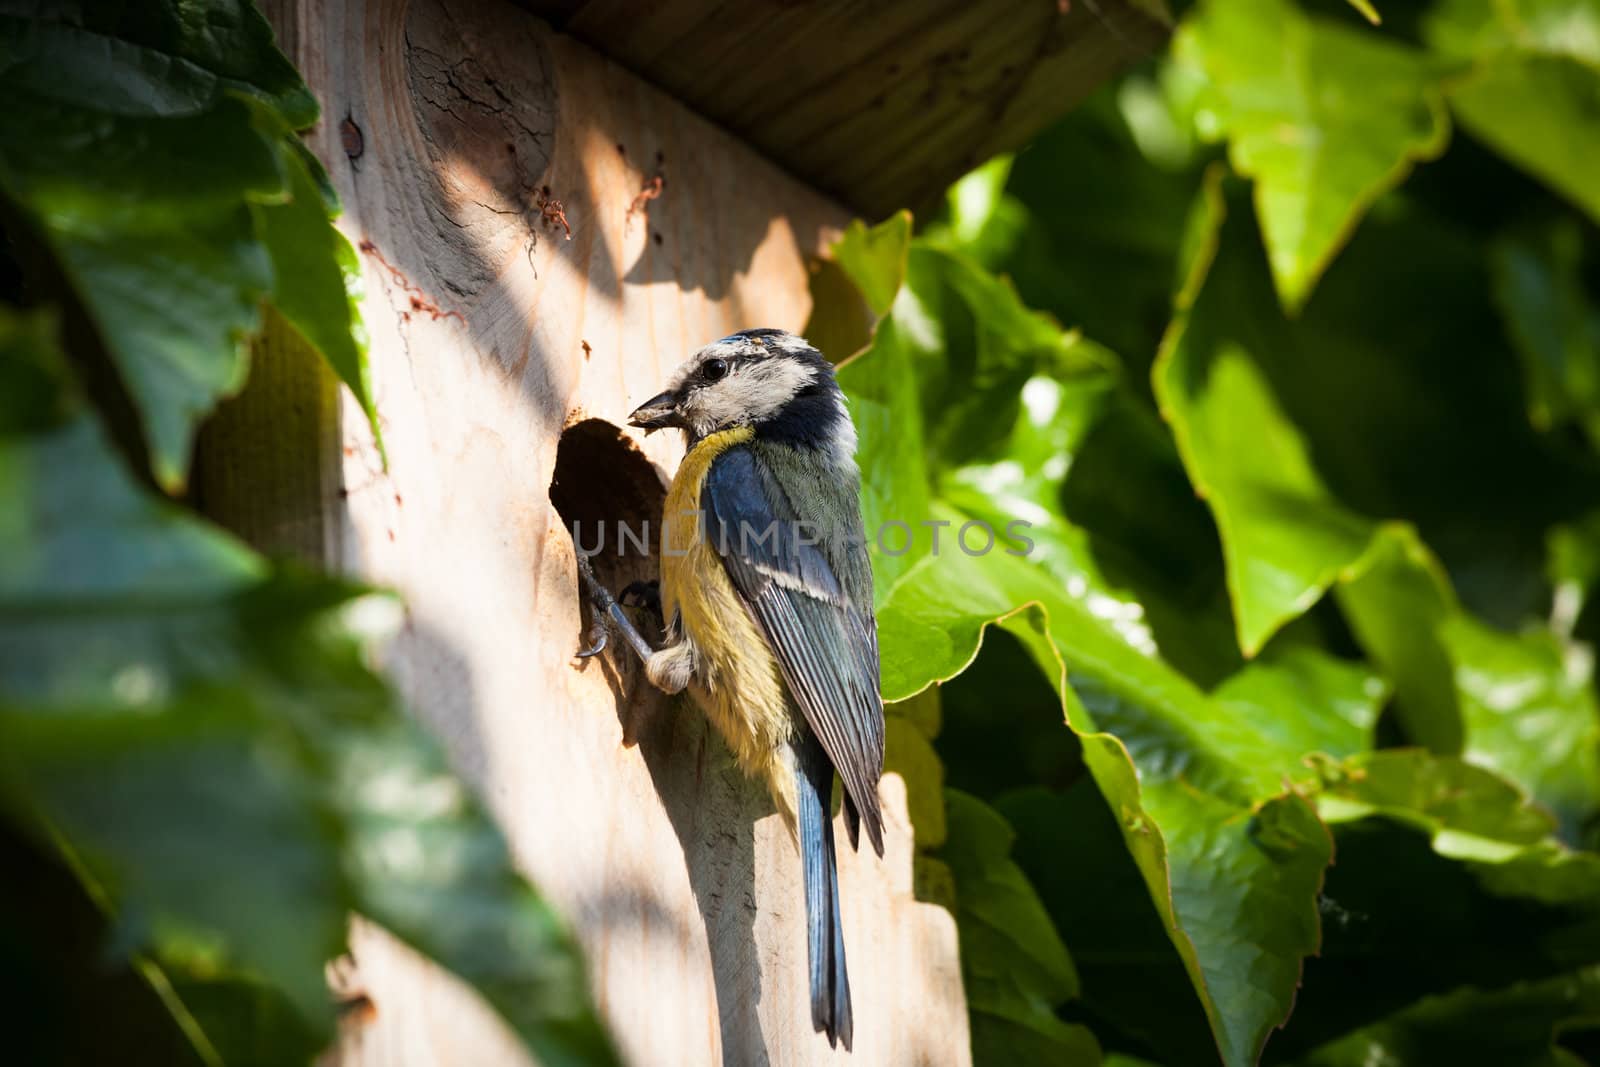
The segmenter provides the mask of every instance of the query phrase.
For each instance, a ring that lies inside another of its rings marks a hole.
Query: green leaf
[[[922,236],[930,241],[959,250],[986,267],[991,266],[990,254],[1003,253],[1005,244],[1012,238],[1008,217],[1017,202],[1006,194],[1006,185],[1012,170],[1013,156],[1002,155],[995,157],[967,174],[950,186],[946,193],[947,224],[934,223],[924,229]],[[990,243],[997,240],[1000,245],[991,248]]]
[[[35,436],[0,438],[0,491],[11,505],[0,538],[0,726],[5,738],[7,792],[65,837],[95,883],[117,899],[137,941],[151,941],[160,955],[195,964],[232,961],[255,969],[283,989],[314,1027],[331,1026],[320,967],[341,944],[346,906],[326,807],[286,731],[239,679],[211,678],[190,686],[175,686],[162,659],[206,655],[210,608],[240,595],[262,576],[262,567],[245,549],[139,493],[118,468],[93,422],[81,415]],[[39,330],[0,317],[0,384],[39,362]]]
[[[59,269],[58,281],[85,310],[140,419],[156,479],[171,492],[183,488],[195,428],[218,400],[240,389],[247,375],[249,338],[261,329],[261,302],[269,296],[351,387],[376,427],[354,283],[359,266],[347,242],[327,223],[321,169],[290,132],[316,120],[317,106],[253,6],[231,0],[206,0],[195,4],[155,3],[132,9],[56,9],[46,18],[0,16],[0,89],[13,104],[0,115],[0,190]]]
[[[289,173],[290,201],[281,205],[255,206],[263,242],[272,260],[276,280],[270,300],[308,343],[319,351],[362,406],[381,454],[384,444],[373,395],[367,353],[367,336],[359,305],[363,294],[360,261],[348,240],[331,224],[320,189],[304,155],[286,150],[282,159]]]
[[[1350,4],[1365,18],[1373,25],[1381,24],[1381,16],[1370,0],[1349,0]]]
[[[908,811],[918,852],[938,848],[944,843],[947,833],[944,793],[944,768],[932,743],[932,737],[918,722],[916,717],[922,708],[931,704],[937,717],[938,693],[929,691],[903,704],[892,704],[886,707],[885,772],[899,774],[906,786]]]
[[[894,358],[855,358],[839,368],[857,429],[877,444],[857,451],[863,481],[862,504],[866,530],[875,534],[876,597],[881,604],[895,581],[939,543],[948,547],[960,531],[930,526],[930,467],[995,456],[1016,429],[1026,382],[1035,377],[1077,382],[1104,374],[1111,357],[1106,351],[1023,306],[1011,287],[957,254],[916,243],[907,257],[906,283],[895,299],[894,309],[878,326],[869,352],[894,351]],[[994,531],[997,542],[1006,535],[1003,526]],[[1012,536],[1005,542],[1014,549],[1020,542]]]
[[[1600,510],[1551,530],[1548,539],[1547,577],[1552,588],[1551,629],[1561,639],[1570,639],[1586,609],[1600,588]]]
[[[1556,825],[1549,813],[1532,804],[1514,785],[1491,771],[1455,757],[1440,757],[1420,749],[1379,751],[1352,758],[1334,773],[1336,778],[1316,797],[1320,813],[1329,823],[1343,823],[1376,816],[1390,818],[1426,833],[1438,854],[1467,864],[1490,892],[1505,896],[1521,896],[1551,904],[1600,906],[1600,855],[1570,850],[1554,836]]]
[[[1600,194],[1591,176],[1600,170],[1600,70],[1564,57],[1502,54],[1482,64],[1473,74],[1450,88],[1450,103],[1463,128],[1575,202],[1594,220],[1600,221]]]
[[[1464,129],[1574,202],[1593,219],[1600,220],[1600,193],[1591,177],[1600,167],[1600,10],[1582,0],[1448,0],[1431,13],[1423,27],[1430,44],[1440,53],[1467,62],[1468,69],[1448,84],[1450,105]]]
[[[1341,660],[1314,648],[1292,646],[1260,658],[1220,684],[1210,695],[1236,722],[1250,722],[1256,735],[1233,747],[1236,756],[1249,761],[1254,748],[1267,767],[1273,766],[1275,752],[1296,751],[1340,759],[1372,749],[1378,712],[1389,696],[1389,687],[1380,676],[1364,664]],[[1316,776],[1311,765],[1290,775],[1297,783],[1310,781]],[[1294,715],[1284,715],[1285,709],[1293,709]]]
[[[1443,621],[1458,610],[1455,594],[1435,557],[1407,527],[1385,527],[1363,567],[1348,576],[1337,592],[1339,603],[1359,643],[1395,688],[1398,716],[1410,739],[1438,753],[1458,754],[1462,747],[1463,730],[1451,659],[1436,634]]]
[[[157,477],[169,490],[182,487],[195,425],[219,398],[241,388],[247,369],[247,337],[260,326],[260,303],[272,284],[271,260],[256,242],[251,202],[281,199],[285,192],[275,147],[255,129],[253,110],[241,99],[224,99],[205,112],[176,118],[122,117],[53,103],[17,92],[18,104],[0,113],[0,191],[26,212],[85,308],[140,413]]]
[[[1171,152],[1177,159],[1150,155],[1138,132],[1112,86],[1107,86],[1032,142],[1013,162],[1006,192],[978,239],[958,246],[986,268],[1011,277],[1027,306],[1047,311],[1117,351],[1135,372],[1148,365],[1169,315],[1176,255],[1193,194],[1192,160],[1182,149]],[[1184,80],[1170,62],[1161,68],[1164,83],[1149,95],[1164,109],[1172,110],[1180,90],[1167,84]],[[1188,119],[1170,115],[1155,143],[1166,148],[1188,136]]]
[[[0,525],[0,730],[7,758],[0,766],[5,803],[60,836],[124,925],[124,949],[149,944],[161,961],[200,977],[221,971],[259,978],[284,991],[309,1026],[326,1035],[331,1019],[322,966],[338,949],[349,909],[366,913],[477,986],[544,1063],[609,1062],[609,1045],[586,999],[582,970],[568,932],[513,868],[503,841],[471,794],[450,774],[440,751],[400,712],[385,685],[368,669],[363,637],[394,605],[348,583],[269,566],[232,539],[135,488],[89,419],[81,415],[38,433],[0,437],[0,494],[15,506]],[[0,319],[0,390],[38,364],[39,330]]]
[[[1085,1027],[1065,1024],[1055,1015],[1055,1007],[1079,994],[1078,977],[1067,952],[1032,887],[1009,855],[1014,835],[1002,816],[973,796],[954,790],[945,790],[949,835],[939,855],[953,874],[964,986],[971,1016],[974,1064],[1046,1063],[1097,1065],[1100,1046]]]
[[[1438,636],[1452,660],[1466,734],[1465,757],[1514,781],[1557,816],[1568,841],[1577,841],[1582,824],[1600,809],[1600,701],[1596,698],[1592,649],[1564,644],[1549,632],[1531,631],[1517,636],[1500,632],[1462,614],[1445,621]]]
[[[1530,418],[1543,431],[1572,421],[1584,429],[1593,443],[1600,447],[1600,306],[1590,300],[1582,284],[1582,234],[1573,219],[1540,230],[1514,235],[1497,242],[1492,255],[1496,300],[1523,362]]]
[[[230,1067],[281,1067],[286,1064],[314,1063],[327,1036],[310,1031],[283,996],[274,988],[238,975],[210,975],[199,977],[168,970],[166,977],[181,1009],[192,1019],[206,1045],[214,1052],[217,1061]]]
[[[1253,657],[1280,626],[1309,609],[1344,571],[1356,566],[1370,547],[1377,525],[1340,504],[1324,485],[1299,430],[1287,417],[1255,360],[1252,351],[1282,343],[1273,317],[1251,313],[1263,305],[1258,253],[1237,234],[1238,225],[1225,225],[1222,195],[1209,186],[1197,205],[1199,237],[1193,242],[1195,261],[1180,307],[1152,371],[1155,393],[1197,492],[1208,501],[1221,534],[1240,650]]]
[[[846,360],[867,346],[877,319],[883,315],[903,280],[911,235],[911,217],[903,211],[870,228],[858,219],[853,221],[839,241],[841,255],[815,261],[809,265],[812,312],[803,332],[809,341],[836,363]]]
[[[1575,1067],[1584,1062],[1554,1044],[1557,1037],[1567,1025],[1592,1026],[1600,1008],[1600,968],[1590,968],[1565,975],[1493,989],[1466,988],[1427,998],[1382,1021],[1322,1046],[1295,1062],[1300,1067],[1363,1067],[1374,1064],[1402,1064],[1431,1062],[1516,1064],[1520,1067]]]
[[[1035,787],[1011,790],[995,798],[994,805],[1018,833],[1012,854],[1034,886],[1071,952],[1082,979],[1082,998],[1071,1006],[1074,1016],[1084,1018],[1107,1046],[1128,1046],[1124,1037],[1135,1039],[1156,1063],[1214,1064],[1218,1056],[1208,1021],[1161,916],[1152,904],[1139,869],[1124,843],[1122,831],[1091,775],[1085,775],[1064,791]]]
[[[151,0],[134,6],[108,4],[57,4],[36,12],[27,4],[5,6],[26,11],[22,17],[0,12],[0,40],[7,40],[2,75],[7,81],[51,97],[116,114],[171,115],[200,111],[229,91],[244,91],[271,105],[294,130],[303,129],[317,122],[318,104],[291,63],[276,47],[271,26],[249,0]]]
[[[1369,33],[1304,15],[1288,0],[1263,0],[1247,4],[1210,2],[1187,22],[1175,47],[1181,57],[1206,70],[1211,86],[1202,122],[1228,138],[1230,159],[1238,173],[1256,179],[1255,199],[1279,297],[1291,315],[1303,306],[1315,283],[1370,205],[1385,191],[1399,184],[1417,161],[1438,156],[1448,140],[1448,124],[1426,57]]]
[[[976,519],[938,498],[946,484],[970,497],[982,481],[957,476],[967,464],[993,462],[1016,437],[1021,386],[1044,366],[1071,369],[1069,334],[1043,337],[1043,323],[997,328],[1022,318],[1004,299],[961,299],[968,294],[1006,293],[968,264],[913,245],[907,281],[868,352],[839,373],[858,420],[869,531],[884,519],[949,523],[942,553],[923,543],[913,559],[876,551],[883,696],[894,701],[961,671],[978,650],[983,628],[998,619],[1023,640],[1059,691],[1067,719],[1083,741],[1086,761],[1116,814],[1126,842],[1206,1009],[1225,1062],[1251,1062],[1269,1033],[1288,1014],[1302,958],[1317,946],[1316,892],[1331,849],[1328,834],[1304,799],[1274,795],[1283,785],[1272,766],[1246,765],[1210,736],[1241,727],[1177,673],[1142,649],[1125,604],[1098,589],[1099,575],[1081,570],[1075,582],[1061,580],[1071,560],[1055,559],[1051,568],[1000,548],[973,555],[954,548],[948,536]],[[1306,750],[1278,750],[1265,742],[1283,768],[1295,768]],[[924,457],[905,445],[916,438],[935,443]],[[1062,526],[1055,544],[1070,544],[1069,528]]]
[[[1506,50],[1565,56],[1600,67],[1600,13],[1589,0],[1438,0],[1423,19],[1423,31],[1431,47],[1451,57],[1470,59]]]
[[[1531,630],[1518,636],[1495,630],[1463,611],[1432,555],[1408,533],[1382,537],[1368,565],[1340,590],[1340,599],[1356,635],[1374,660],[1394,681],[1406,732],[1440,754],[1461,754],[1471,762],[1505,776],[1556,814],[1566,840],[1578,841],[1582,824],[1600,809],[1600,705],[1595,696],[1592,651],[1549,631]]]
[[[902,211],[870,229],[860,219],[852,221],[832,250],[834,258],[858,288],[875,317],[886,314],[901,286],[907,267],[907,256],[910,245],[912,220],[909,211]]]

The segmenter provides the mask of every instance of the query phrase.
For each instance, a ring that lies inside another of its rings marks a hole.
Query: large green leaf
[[[211,0],[198,5],[154,4],[131,10],[59,8],[46,18],[0,15],[0,89],[11,103],[0,115],[0,192],[55,263],[60,281],[83,308],[135,406],[157,478],[169,491],[183,487],[195,427],[219,399],[242,388],[248,369],[248,340],[261,328],[261,302],[269,297],[325,356],[372,416],[361,325],[345,283],[357,273],[353,252],[326,219],[321,169],[294,140],[291,130],[315,121],[316,103],[280,53],[261,14],[248,4]]]
[[[1257,350],[1287,343],[1274,316],[1260,313],[1262,279],[1255,250],[1224,224],[1225,210],[1221,189],[1210,183],[1198,203],[1193,261],[1178,312],[1152,372],[1155,392],[1197,491],[1209,502],[1221,534],[1240,649],[1253,656],[1282,624],[1307,610],[1342,573],[1356,565],[1370,546],[1377,524],[1351,511],[1332,496],[1314,466],[1301,433],[1287,417],[1252,355]]]
[[[174,115],[202,110],[226,91],[246,92],[270,104],[294,130],[309,127],[318,119],[319,107],[292,64],[276,47],[269,23],[249,0],[159,0],[133,5],[87,2],[42,6],[22,0],[0,1],[1,37],[8,41],[6,78],[46,95],[69,97],[81,104],[116,114]]]
[[[869,527],[885,520],[949,523],[942,551],[925,544],[911,560],[875,552],[880,588],[879,626],[884,696],[898,700],[959,672],[975,656],[984,628],[998,619],[1022,639],[1058,689],[1067,720],[1083,740],[1085,759],[1108,800],[1155,904],[1202,1000],[1226,1063],[1250,1062],[1291,1005],[1301,959],[1317,946],[1316,890],[1329,857],[1330,839],[1305,800],[1282,793],[1282,778],[1310,749],[1262,741],[1245,762],[1212,736],[1247,729],[1150,653],[1127,627],[1126,605],[1104,591],[1091,570],[1064,581],[1072,561],[1058,556],[1049,568],[999,547],[978,555],[958,550],[949,537],[974,518],[939,497],[948,483],[970,501],[983,479],[958,476],[968,463],[992,464],[1022,416],[1020,387],[1044,366],[1062,372],[1067,335],[1051,340],[1029,322],[1021,343],[1003,347],[998,323],[1023,321],[1005,304],[951,298],[990,291],[969,265],[913,247],[906,285],[867,352],[840,373],[858,417]],[[926,455],[907,448],[911,432],[927,442]]]
[[[975,1064],[1044,1063],[1094,1066],[1100,1060],[1098,1043],[1086,1028],[1064,1023],[1055,1016],[1055,1006],[1078,995],[1078,977],[1066,950],[1032,887],[1009,855],[1014,834],[1002,817],[975,797],[951,789],[945,792],[948,837],[939,855],[953,875],[964,987],[972,1022],[973,1055]]]
[[[1468,62],[1469,68],[1449,84],[1450,103],[1464,128],[1572,200],[1593,218],[1600,221],[1600,192],[1592,177],[1600,168],[1600,10],[1585,0],[1448,0],[1433,11],[1424,26],[1431,44],[1443,54]]]
[[[1425,57],[1367,31],[1305,15],[1289,0],[1257,0],[1244,4],[1212,1],[1187,22],[1176,45],[1179,55],[1203,69],[1211,82],[1201,122],[1228,139],[1231,161],[1239,173],[1256,179],[1255,199],[1278,293],[1291,314],[1304,304],[1318,278],[1374,200],[1403,179],[1416,161],[1438,155],[1448,139],[1448,123]]]
[[[195,425],[219,398],[242,387],[247,369],[247,340],[260,325],[260,305],[274,279],[269,255],[256,241],[250,203],[283,199],[286,193],[275,146],[256,131],[250,104],[228,97],[204,112],[172,118],[108,115],[17,90],[0,74],[15,105],[0,112],[0,190],[28,215],[60,267],[67,285],[80,298],[139,412],[157,476],[168,489],[182,486]]]
[[[1260,751],[1267,767],[1275,770],[1271,753],[1284,750],[1318,754],[1338,759],[1370,750],[1380,708],[1389,695],[1389,686],[1369,666],[1340,659],[1312,647],[1290,646],[1252,662],[1213,690],[1212,697],[1235,721],[1252,723],[1254,737],[1240,737],[1244,744],[1234,748],[1237,755],[1249,760],[1253,749]],[[1315,778],[1311,764],[1290,774],[1299,783]]]
[[[0,732],[6,743],[0,778],[10,808],[59,838],[123,924],[122,947],[150,946],[160,961],[185,972],[237,971],[282,989],[309,1023],[326,1034],[331,1018],[322,965],[338,950],[348,910],[363,911],[477,985],[544,1062],[604,1062],[608,1043],[587,1003],[581,969],[567,931],[513,869],[503,840],[429,740],[400,713],[387,689],[367,666],[362,637],[375,613],[394,617],[393,604],[340,581],[272,568],[225,535],[138,491],[87,416],[73,413],[42,427],[37,420],[0,426],[0,491],[11,504],[0,524]],[[41,323],[0,318],[0,392],[19,381],[36,389],[53,363]]]

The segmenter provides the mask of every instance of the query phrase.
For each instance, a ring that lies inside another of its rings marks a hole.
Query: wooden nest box
[[[913,837],[901,781],[886,776],[887,858],[841,850],[841,876],[857,1026],[854,1053],[832,1050],[809,1024],[799,857],[760,784],[744,780],[698,713],[669,707],[622,657],[575,663],[582,622],[572,541],[558,506],[613,519],[654,519],[682,445],[619,428],[626,413],[702,343],[752,325],[801,330],[809,315],[808,267],[851,218],[931,205],[950,181],[994,153],[1016,148],[1108,77],[1158,46],[1166,25],[1147,0],[629,2],[608,0],[268,0],[281,43],[323,102],[323,121],[308,137],[344,201],[341,227],[363,251],[373,381],[389,461],[385,471],[363,418],[315,358],[280,328],[259,344],[251,386],[208,429],[198,486],[208,511],[266,550],[300,555],[403,593],[408,619],[384,666],[501,822],[520,864],[578,930],[597,1002],[626,1060],[638,1064],[966,1064],[970,1057],[955,925],[947,911],[912,895]],[[349,1020],[329,1060],[345,1064],[494,1064],[526,1062],[509,1033],[466,989],[374,928],[354,930],[350,974],[375,1009]],[[613,582],[653,575],[653,560],[613,556],[600,568]]]

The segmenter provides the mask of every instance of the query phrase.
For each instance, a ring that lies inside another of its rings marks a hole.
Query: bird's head
[[[671,427],[684,429],[691,444],[718,431],[745,426],[795,444],[826,445],[847,444],[853,452],[854,434],[830,363],[801,337],[776,329],[744,330],[704,346],[673,373],[666,389],[631,412],[629,424],[649,431]]]

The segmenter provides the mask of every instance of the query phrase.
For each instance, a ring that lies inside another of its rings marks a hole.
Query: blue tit
[[[882,816],[877,788],[883,765],[885,737],[871,571],[863,534],[854,428],[830,363],[801,337],[776,329],[750,329],[706,345],[675,372],[667,388],[631,413],[630,424],[648,430],[676,427],[686,434],[687,453],[668,491],[663,517],[660,599],[668,635],[665,647],[652,650],[584,569],[600,609],[617,623],[643,658],[649,682],[670,694],[688,690],[724,738],[744,772],[763,781],[797,838],[803,865],[812,1017],[815,1028],[850,1047],[853,1023],[843,940],[831,803],[834,776],[841,778],[845,821],[852,848],[858,848],[862,825],[877,855],[883,856]]]

